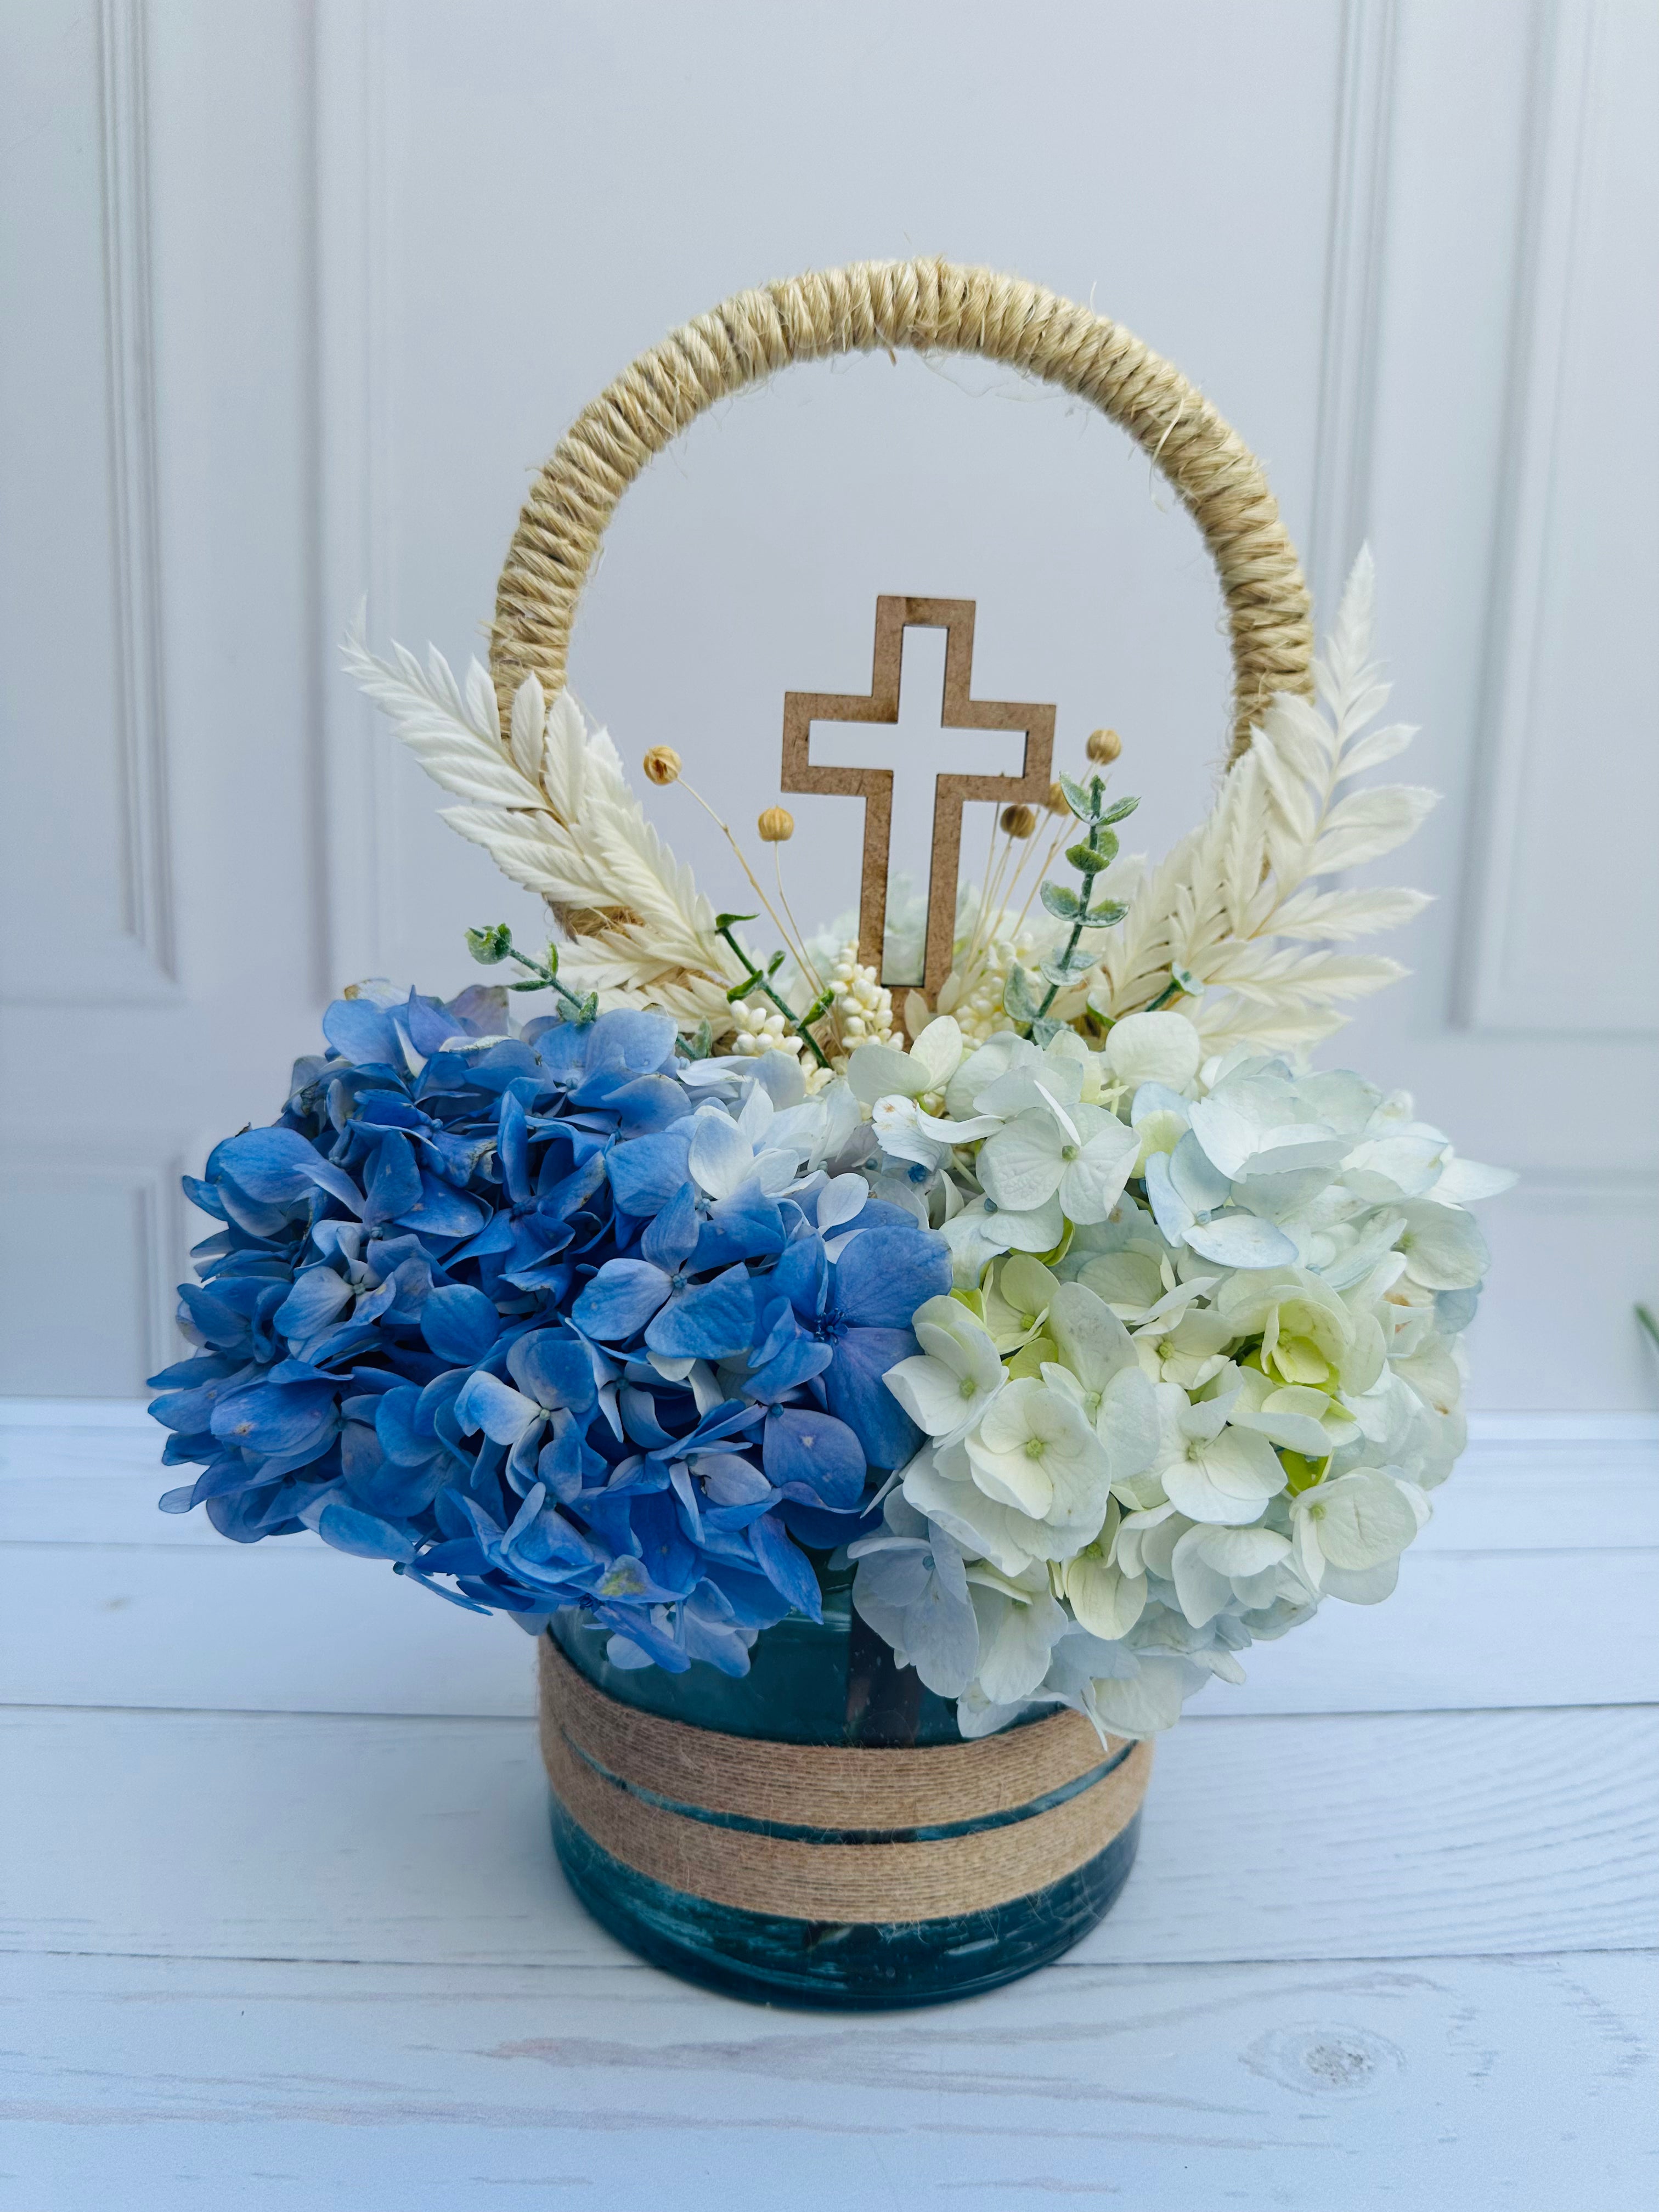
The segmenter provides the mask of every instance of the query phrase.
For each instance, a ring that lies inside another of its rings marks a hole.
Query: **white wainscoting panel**
[[[1659,268],[1659,196],[1654,179],[1654,103],[1659,97],[1659,11],[1613,0],[1560,0],[1541,14],[1528,133],[1522,236],[1482,767],[1491,792],[1481,830],[1468,1012],[1476,1026],[1537,1034],[1586,1032],[1650,1037],[1659,1021],[1659,873],[1650,858],[1659,811],[1659,699],[1642,646],[1659,602],[1659,541],[1651,523],[1659,487],[1659,447],[1625,430],[1624,410],[1608,395],[1659,386],[1659,288],[1638,273]]]
[[[18,11],[7,33],[7,141],[0,191],[11,212],[0,357],[0,442],[11,520],[0,541],[0,656],[7,732],[5,801],[0,807],[0,986],[9,1001],[100,1006],[173,997],[174,927],[162,690],[152,327],[147,15],[143,0],[102,0],[92,9]]]
[[[234,10],[213,0],[40,0],[0,27],[0,197],[15,210],[0,266],[0,691],[8,779],[0,808],[0,1096],[23,1317],[6,1385],[124,1392],[171,1333],[155,1259],[199,1232],[155,1180],[275,1106],[330,994],[369,973],[445,989],[472,979],[460,933],[498,917],[533,936],[540,911],[437,819],[438,796],[338,672],[338,637],[362,607],[373,640],[481,653],[496,573],[526,481],[578,409],[639,350],[736,288],[814,264],[929,251],[1012,268],[1118,316],[1186,369],[1263,456],[1327,618],[1356,544],[1374,542],[1396,708],[1425,732],[1406,771],[1447,795],[1400,870],[1437,895],[1396,948],[1413,972],[1326,1053],[1410,1088],[1468,1152],[1520,1167],[1524,1188],[1487,1217],[1498,1268],[1473,1346],[1477,1405],[1647,1406],[1658,1378],[1630,1309],[1659,1295],[1659,1052],[1652,1040],[1654,692],[1646,681],[1656,452],[1615,403],[1654,380],[1658,36],[1652,10],[1613,0],[1287,0],[1269,9],[1201,4],[1171,57],[1171,11],[1109,0],[1011,15],[996,0],[601,10],[569,0],[289,0]],[[1054,701],[1062,763],[1102,722],[1122,732],[1135,846],[1163,850],[1203,804],[1225,730],[1226,659],[1215,586],[1194,530],[1140,455],[1091,412],[976,364],[870,357],[799,370],[701,420],[623,502],[575,632],[574,682],[629,759],[665,739],[740,830],[775,793],[784,690],[865,689],[878,592],[976,597],[978,696]],[[823,921],[850,906],[858,810],[804,798],[788,858],[797,910]],[[846,732],[837,759],[879,742],[899,767],[899,850],[924,842],[929,781],[961,744],[937,735],[919,649],[899,733]],[[720,903],[744,905],[723,843],[682,790],[652,793],[653,818]],[[79,1255],[110,1203],[96,1283]],[[52,1192],[65,1194],[77,1236],[54,1233]]]

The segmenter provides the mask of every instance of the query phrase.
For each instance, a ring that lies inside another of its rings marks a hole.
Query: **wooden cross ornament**
[[[781,788],[785,792],[861,797],[865,805],[859,945],[860,961],[881,973],[890,855],[893,772],[889,769],[814,766],[810,758],[810,732],[813,722],[897,724],[903,635],[907,627],[944,629],[946,634],[942,721],[949,728],[1024,732],[1023,772],[1018,776],[941,774],[936,778],[922,989],[933,1003],[951,969],[963,804],[972,799],[1043,807],[1050,793],[1055,709],[1052,705],[975,701],[971,696],[975,601],[883,595],[878,598],[872,685],[868,696],[790,692],[785,698]]]

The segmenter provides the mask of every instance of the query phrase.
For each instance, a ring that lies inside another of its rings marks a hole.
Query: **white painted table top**
[[[157,1437],[134,1407],[0,1405],[0,2212],[310,2212],[599,2204],[620,2212],[783,2211],[1116,2200],[1141,2212],[1405,2207],[1411,2212],[1648,2212],[1659,2197],[1659,2110],[1652,2075],[1659,1814],[1659,1425],[1643,1416],[1487,1419],[1383,1607],[1328,1607],[1310,1628],[1249,1655],[1247,1689],[1215,1686],[1158,1752],[1138,1868],[1109,1920],[1061,1965],[978,2001],[884,2017],[771,2011],[694,1990],[636,1961],[584,1916],[553,1862],[532,1730],[532,1646],[509,1623],[477,1620],[307,1537],[240,1548],[155,1510]],[[1548,1510],[1563,1481],[1579,1502],[1564,1525]]]

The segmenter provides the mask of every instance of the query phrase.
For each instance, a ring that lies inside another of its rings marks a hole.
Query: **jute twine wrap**
[[[926,259],[866,264],[793,278],[734,295],[642,355],[581,412],[532,486],[500,578],[490,655],[505,729],[515,688],[532,671],[550,695],[562,688],[576,605],[617,502],[646,464],[707,408],[796,362],[876,349],[978,354],[1059,386],[1097,406],[1147,451],[1198,523],[1218,570],[1227,609],[1235,669],[1231,758],[1248,747],[1251,726],[1276,690],[1311,694],[1310,606],[1297,559],[1261,467],[1247,446],[1177,370],[1111,320],[1030,283],[985,270]]]
[[[611,1856],[672,1888],[729,1907],[810,1921],[890,1923],[951,1917],[1032,1894],[1080,1868],[1123,1832],[1144,1800],[1152,1756],[1149,1743],[1103,1749],[1091,1726],[1070,1711],[976,1742],[918,1749],[866,1749],[793,1745],[734,1737],[637,1711],[606,1696],[580,1674],[549,1636],[539,1639],[540,1735],[549,1780],[568,1814]],[[742,1820],[866,1837],[1014,1813],[1124,1754],[1099,1779],[1053,1808],[976,1832],[927,1841],[813,1841],[718,1825],[634,1793]]]

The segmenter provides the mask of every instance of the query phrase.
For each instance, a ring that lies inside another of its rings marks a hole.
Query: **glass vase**
[[[884,2008],[925,2005],[989,1990],[1058,1958],[1100,1922],[1124,1886],[1139,1844],[1139,1811],[1095,1856],[1040,1889],[982,1909],[908,1921],[824,1921],[744,1910],[684,1892],[623,1863],[598,1842],[553,1792],[552,1836],[566,1878],[592,1916],[639,1955],[679,1976],[750,2000],[814,2007]],[[549,1632],[582,1678],[618,1705],[727,1736],[786,1744],[889,1747],[962,1744],[953,1706],[926,1690],[913,1669],[896,1668],[890,1649],[851,1610],[846,1582],[828,1588],[822,1625],[794,1615],[759,1636],[747,1676],[735,1680],[702,1662],[677,1675],[655,1668],[623,1671],[606,1661],[608,1634],[573,1609],[559,1615]],[[1012,1824],[1103,1779],[1128,1758],[1133,1747],[1115,1745],[1091,1775],[1049,1797],[985,1819],[881,1832],[884,1842],[919,1842]],[[722,1825],[754,1831],[763,1824],[734,1820]],[[819,1831],[813,1842],[842,1842]],[[874,1838],[860,1832],[845,1847]]]

